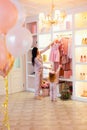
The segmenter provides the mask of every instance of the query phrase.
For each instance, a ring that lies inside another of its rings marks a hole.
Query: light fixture
[[[66,16],[66,15],[65,11],[61,11],[60,13],[60,10],[55,10],[55,8],[53,0],[52,1],[51,10],[50,15],[49,13],[46,17],[45,14],[41,13],[40,16],[40,20],[43,24],[52,25],[57,24],[63,22]]]

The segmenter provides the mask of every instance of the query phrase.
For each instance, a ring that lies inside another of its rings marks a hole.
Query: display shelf
[[[27,76],[29,77],[35,77],[35,75],[33,74],[29,75]]]
[[[84,28],[80,27],[82,28],[75,28],[75,30],[79,32],[83,31],[87,29],[87,27],[82,27]]]
[[[59,76],[59,80],[62,81],[71,81],[72,83],[73,79],[71,78],[62,78],[64,77],[60,78]]]
[[[87,45],[75,45],[75,48],[82,48],[80,47],[84,48],[87,47]],[[78,42],[77,44],[79,44]]]
[[[78,13],[75,14],[75,29],[87,28],[87,10],[86,12],[82,12]]]
[[[78,63],[85,64],[87,61],[87,46],[83,47],[84,46],[78,46],[80,47],[75,47],[75,57],[76,63],[80,62]]]
[[[53,33],[53,39],[57,38],[60,39],[64,37],[67,37],[65,38],[73,36],[72,35],[72,31],[68,31],[66,30],[64,31],[60,32],[62,31],[58,31]]]
[[[70,77],[68,78],[66,78],[66,72],[68,69],[65,70],[65,75],[61,77],[59,77],[59,81],[70,82],[72,83],[73,89],[72,95],[72,99],[83,101],[87,101],[87,97],[84,97],[84,95],[83,93],[86,92],[87,90],[87,81],[86,77],[87,73],[87,57],[87,41],[87,12],[85,11],[80,13],[80,11],[78,11],[78,14],[75,10],[72,15],[72,13],[68,15],[67,16],[63,23],[59,23],[58,25],[52,25],[52,27],[51,28],[43,25],[38,21],[35,22],[35,20],[30,20],[26,23],[29,23],[28,27],[31,31],[33,38],[33,45],[36,46],[36,42],[39,49],[44,49],[50,42],[56,38],[60,39],[63,38],[71,38],[71,44],[72,42],[71,49],[71,53],[72,53],[70,65],[70,71],[72,71],[72,73]],[[32,67],[31,60],[31,48],[30,50],[27,54],[27,63],[26,61],[27,69],[27,81],[26,79],[27,85],[27,90],[34,90],[34,76],[36,75],[32,75],[30,74],[34,72],[34,68]],[[43,59],[43,63],[46,64],[50,65],[49,58],[50,50],[46,51],[48,52],[43,53],[42,57]],[[44,77],[47,77],[49,72],[48,73],[45,69],[44,71]],[[82,80],[81,77],[81,73],[82,75]],[[82,94],[83,94],[83,96],[81,96]],[[31,82],[32,80],[32,84]]]
[[[79,57],[79,61],[74,64],[81,65],[87,65],[87,62],[80,62],[80,58]]]
[[[84,80],[79,79],[78,81],[78,79],[75,81],[80,82],[87,82],[87,80],[84,79]]]
[[[37,26],[37,21],[33,21],[31,22],[27,22],[26,24],[26,28],[32,33],[33,41],[32,46],[34,46],[37,42],[37,34],[38,36],[37,32],[37,28],[38,24]]]
[[[82,30],[77,31],[79,30],[76,30],[75,33],[75,43],[76,47],[78,45],[84,46],[82,45],[86,46],[87,44],[87,29],[86,28]]]
[[[82,82],[84,81],[80,82],[78,80],[75,84],[76,89],[75,92],[75,97],[79,99],[79,100],[83,99],[82,100],[86,99],[84,100],[87,101],[87,82]]]
[[[87,65],[86,64],[84,65],[79,65],[81,64],[77,65],[76,63],[76,80],[86,80],[87,78]],[[79,70],[79,71],[78,72],[78,70]]]
[[[75,97],[72,97],[72,100],[82,101],[83,102],[87,102],[87,97],[75,96],[77,97],[73,96]]]
[[[76,13],[75,16],[75,20],[74,18],[75,23],[74,32],[75,36],[74,37],[75,41],[74,39],[75,44],[74,46],[75,48],[74,47],[75,57],[74,64],[75,68],[74,69],[75,73],[75,77],[73,83],[74,81],[74,89],[73,98],[77,100],[83,101],[87,101],[87,12],[82,12],[80,13]]]
[[[26,23],[25,21],[26,25],[26,28],[31,32],[33,40],[33,42],[30,49],[29,50],[26,55],[26,90],[30,90],[34,89],[34,79],[35,75],[33,74],[34,72],[34,68],[31,61],[32,59],[32,48],[36,46],[37,46],[38,38],[38,21],[36,17],[35,18],[31,17],[33,18],[27,18]]]

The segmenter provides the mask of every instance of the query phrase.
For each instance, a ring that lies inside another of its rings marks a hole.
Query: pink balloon
[[[15,57],[16,57],[20,56],[24,54],[31,48],[33,39],[32,40],[32,35],[29,30],[23,27],[19,26],[16,26],[10,30],[6,36],[6,45],[9,52]]]
[[[0,0],[0,32],[6,34],[10,28],[11,29],[16,23],[18,18],[18,11],[15,5],[9,0]]]
[[[6,62],[7,58],[7,51],[5,41],[3,37],[4,36],[0,36],[0,69],[4,69],[3,68]]]
[[[25,21],[25,16],[26,18],[25,12],[23,7],[18,0],[13,0],[15,1],[12,0],[11,1],[16,7],[18,11],[18,19],[16,25],[16,26],[19,25],[23,25]]]

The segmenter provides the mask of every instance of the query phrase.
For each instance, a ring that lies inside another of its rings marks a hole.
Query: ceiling
[[[48,12],[49,13],[51,9],[52,1],[53,0],[16,0],[22,5],[24,10],[26,14],[26,16],[31,16],[39,14],[41,12],[47,13]],[[65,10],[66,11],[76,8],[80,8],[85,5],[87,5],[87,0],[54,0],[53,2],[55,6],[55,9]]]

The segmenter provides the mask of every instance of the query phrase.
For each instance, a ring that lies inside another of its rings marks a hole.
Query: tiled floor
[[[10,125],[10,129],[13,130],[87,130],[87,104],[86,102],[72,101],[74,100],[63,101],[58,98],[57,102],[51,102],[49,98],[50,97],[45,97],[41,100],[35,100],[34,97],[34,93],[26,92],[21,92],[15,94],[9,95],[9,111]],[[4,130],[6,129],[2,127],[2,114],[0,114],[0,130]],[[1,108],[1,104],[2,104],[4,100],[4,96],[0,96],[0,110]]]

